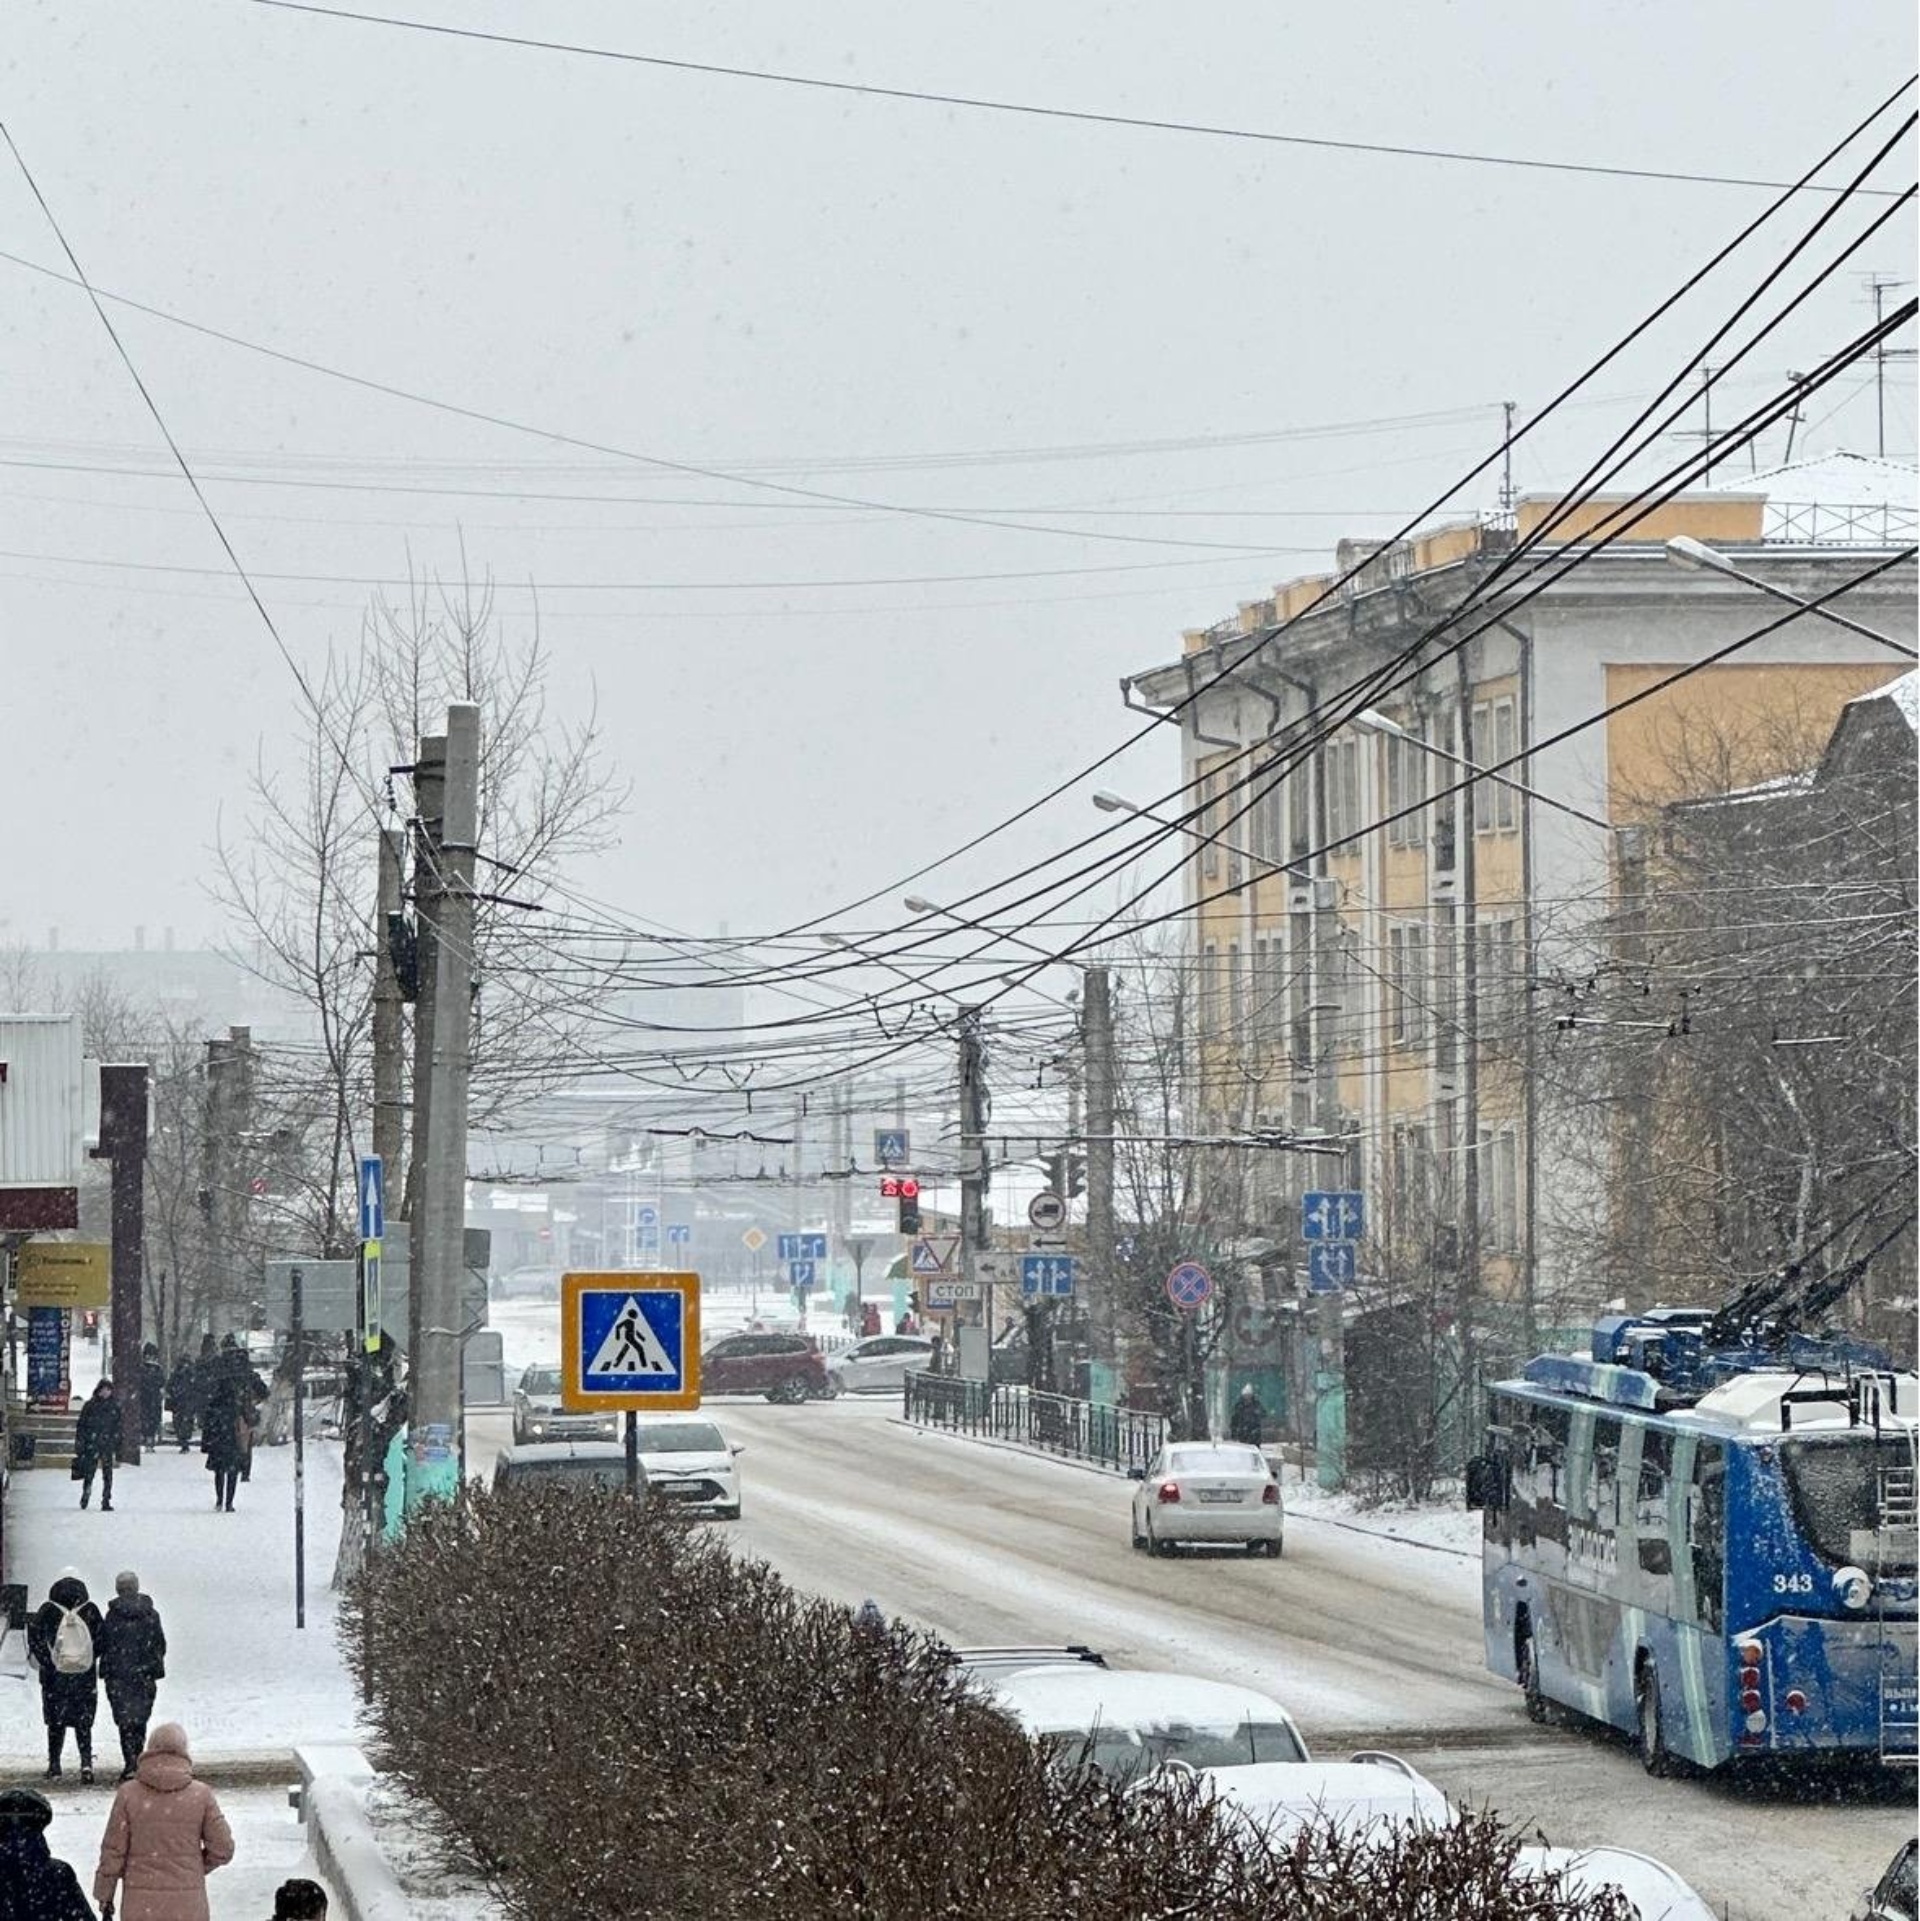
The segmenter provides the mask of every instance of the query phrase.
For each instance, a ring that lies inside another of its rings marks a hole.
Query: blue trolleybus
[[[1665,1774],[1675,1758],[1709,1769],[1743,1757],[1857,1756],[1912,1766],[1916,1759],[1915,1462],[1920,1379],[1905,1373],[1702,1366],[1697,1333],[1602,1322],[1595,1335],[1596,1358],[1542,1357],[1491,1391],[1486,1451],[1468,1466],[1468,1504],[1483,1509],[1483,1612],[1487,1665],[1520,1685],[1536,1721],[1558,1706],[1635,1734],[1648,1772]]]

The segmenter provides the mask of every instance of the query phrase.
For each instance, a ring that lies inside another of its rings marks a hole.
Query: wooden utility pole
[[[1123,1356],[1120,1350],[1116,1294],[1118,1285],[1115,1257],[1115,1075],[1113,1018],[1109,969],[1101,965],[1084,969],[1082,1001],[1083,1083],[1085,1100],[1086,1236],[1093,1360],[1104,1381],[1090,1368],[1089,1399],[1102,1399],[1097,1387],[1104,1385],[1107,1399],[1117,1405],[1123,1398]]]
[[[121,1462],[137,1466],[141,1458],[142,1289],[144,1253],[144,1186],[149,1125],[149,1067],[144,1063],[100,1067],[101,1106],[99,1140],[94,1156],[111,1160],[111,1232],[110,1299],[111,1379],[122,1410]]]

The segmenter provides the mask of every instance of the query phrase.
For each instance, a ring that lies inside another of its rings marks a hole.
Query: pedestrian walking
[[[172,1417],[173,1429],[181,1452],[188,1452],[199,1419],[201,1404],[196,1363],[183,1353],[177,1361],[166,1383],[165,1404]]]
[[[96,1472],[100,1476],[102,1487],[102,1511],[111,1511],[115,1468],[123,1438],[124,1412],[117,1400],[112,1381],[100,1380],[79,1416],[76,1431],[76,1449],[71,1471],[72,1478],[81,1483],[80,1507],[89,1507]]]
[[[203,1418],[206,1465],[215,1476],[215,1509],[233,1513],[237,1484],[250,1477],[254,1433],[258,1418],[258,1408],[270,1390],[254,1373],[232,1334],[227,1335],[214,1363]]]
[[[862,1311],[861,1332],[864,1337],[878,1336],[882,1331],[882,1326],[880,1310],[877,1302],[869,1301],[864,1303]]]
[[[276,1890],[275,1905],[271,1921],[327,1921],[329,1906],[327,1892],[317,1883],[306,1878],[288,1879]]]
[[[48,1749],[47,1779],[60,1779],[66,1731],[74,1730],[84,1785],[93,1783],[93,1728],[98,1706],[98,1637],[104,1623],[76,1569],[66,1569],[52,1582],[47,1599],[30,1619],[27,1631],[27,1651],[39,1674]]]
[[[23,1787],[0,1791],[0,1915],[11,1921],[93,1921],[93,1913],[73,1867],[52,1855],[46,1832],[54,1816],[50,1803],[40,1793]]]
[[[139,1383],[141,1436],[145,1447],[156,1448],[160,1442],[166,1391],[166,1378],[157,1346],[148,1342],[143,1349]]]
[[[102,1841],[93,1891],[104,1921],[113,1921],[117,1897],[121,1900],[120,1921],[211,1921],[205,1886],[207,1876],[234,1859],[234,1839],[211,1788],[195,1779],[187,1736],[178,1724],[166,1723],[154,1728],[132,1778],[118,1788]]]
[[[1230,1415],[1229,1432],[1231,1440],[1256,1447],[1262,1446],[1264,1432],[1264,1409],[1256,1394],[1254,1387],[1251,1383],[1244,1385]]]
[[[165,1677],[166,1637],[161,1619],[151,1598],[141,1591],[137,1573],[123,1570],[116,1578],[116,1595],[107,1608],[98,1641],[100,1674],[120,1740],[123,1758],[122,1782],[132,1777],[145,1746],[158,1682]]]

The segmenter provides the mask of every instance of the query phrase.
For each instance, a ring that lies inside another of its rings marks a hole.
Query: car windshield
[[[1919,1911],[1920,1893],[1916,1886],[1916,1849],[1910,1842],[1888,1872],[1883,1897],[1896,1914],[1912,1917]]]
[[[1178,1759],[1197,1769],[1239,1766],[1262,1762],[1299,1762],[1308,1758],[1289,1724],[1248,1719],[1233,1723],[1221,1721],[1171,1721],[1137,1730],[1152,1764]]]
[[[1126,1781],[1151,1765],[1148,1753],[1133,1730],[1101,1726],[1091,1732],[1077,1727],[1043,1731],[1038,1737],[1050,1755],[1071,1766],[1087,1760],[1099,1773],[1115,1781]]]
[[[727,1444],[717,1427],[707,1423],[665,1423],[649,1424],[642,1422],[638,1429],[638,1447],[642,1454],[726,1452]]]
[[[558,1367],[535,1366],[527,1368],[521,1379],[521,1390],[530,1396],[557,1395],[560,1390],[560,1379]]]
[[[1781,1456],[1796,1520],[1815,1552],[1830,1565],[1858,1564],[1888,1574],[1912,1574],[1916,1568],[1915,1532],[1911,1524],[1881,1532],[1881,1479],[1884,1472],[1910,1466],[1911,1458],[1905,1439],[1860,1436],[1784,1443]]]
[[[1247,1447],[1186,1447],[1170,1450],[1167,1458],[1169,1471],[1175,1473],[1243,1473],[1268,1474],[1267,1463],[1257,1450]]]

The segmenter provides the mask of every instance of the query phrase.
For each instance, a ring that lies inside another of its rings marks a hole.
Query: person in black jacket
[[[166,1636],[152,1599],[141,1591],[137,1574],[125,1570],[116,1577],[116,1594],[106,1612],[98,1643],[100,1673],[123,1752],[122,1782],[133,1777],[145,1745],[158,1683],[165,1675]]]
[[[140,1430],[144,1445],[149,1448],[157,1447],[160,1440],[166,1394],[166,1378],[157,1347],[148,1342],[143,1349],[139,1387],[140,1409]]]
[[[182,1354],[176,1362],[166,1384],[166,1405],[172,1415],[174,1431],[181,1452],[188,1452],[204,1403],[204,1394],[197,1365],[191,1357]]]
[[[89,1507],[94,1476],[98,1471],[102,1484],[102,1511],[111,1511],[114,1473],[123,1436],[124,1416],[110,1379],[99,1381],[77,1421],[76,1450],[71,1473],[82,1485],[80,1507]]]
[[[234,1336],[226,1336],[209,1376],[211,1384],[204,1410],[204,1440],[208,1468],[216,1478],[216,1508],[232,1513],[238,1482],[250,1477],[253,1440],[260,1405],[271,1391],[256,1375]]]
[[[1229,1428],[1230,1438],[1234,1441],[1257,1447],[1262,1444],[1264,1431],[1264,1410],[1251,1383],[1243,1387],[1230,1415]]]
[[[38,1668],[48,1745],[47,1779],[60,1778],[66,1730],[73,1728],[80,1757],[82,1783],[93,1783],[92,1732],[98,1706],[98,1647],[103,1621],[76,1569],[66,1569],[51,1584],[49,1596],[29,1620],[26,1639],[29,1658]],[[77,1651],[84,1647],[86,1666],[76,1666]]]
[[[28,1788],[10,1788],[0,1793],[0,1915],[11,1921],[94,1921],[94,1915],[72,1866],[53,1856],[45,1833],[52,1820],[52,1807],[42,1795]]]

